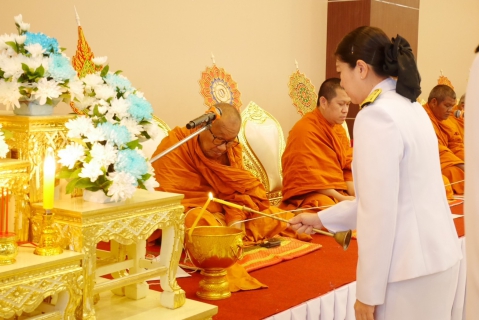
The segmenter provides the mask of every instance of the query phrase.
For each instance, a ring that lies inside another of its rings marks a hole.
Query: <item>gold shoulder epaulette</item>
[[[364,107],[365,107],[374,102],[381,93],[382,91],[382,89],[376,89],[361,103],[359,108],[361,109]]]

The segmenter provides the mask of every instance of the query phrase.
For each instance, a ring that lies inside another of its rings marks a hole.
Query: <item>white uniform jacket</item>
[[[344,201],[318,214],[324,226],[333,232],[348,229],[357,229],[359,254],[357,272],[357,300],[370,305],[379,305],[384,303],[387,283],[410,279],[443,271],[455,265],[462,257],[459,242],[446,196],[441,173],[437,138],[430,120],[423,107],[417,102],[413,103],[396,93],[396,81],[388,77],[373,89],[381,88],[382,92],[376,100],[358,113],[354,127],[353,175],[356,193],[356,199],[352,201]]]

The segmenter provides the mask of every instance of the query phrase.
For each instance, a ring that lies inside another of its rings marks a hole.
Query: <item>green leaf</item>
[[[62,52],[66,51],[66,48],[60,47],[60,52]]]
[[[100,74],[102,78],[106,76],[108,73],[109,69],[109,65],[105,65],[107,66],[104,66],[101,72],[101,74]]]
[[[78,177],[78,178],[73,179],[67,184],[66,189],[66,194],[68,194],[72,193],[75,188],[77,183],[81,178]]]
[[[69,139],[73,142],[75,142],[79,144],[85,146],[83,147],[87,147],[87,146],[83,139],[79,138],[71,138]]]
[[[113,74],[118,75],[123,72],[122,71],[122,70],[119,70],[117,71]]]
[[[18,47],[16,43],[17,42],[12,41],[8,41],[4,43],[8,45],[16,52],[17,54],[18,52]]]
[[[4,76],[4,71],[0,69],[0,78],[3,78]]]
[[[27,64],[23,63],[22,64],[22,68],[27,74],[30,73],[30,70]]]
[[[44,75],[45,70],[43,66],[44,65],[40,65],[35,71],[35,75],[36,73],[39,77],[43,77]]]
[[[147,190],[146,189],[146,188],[142,181],[138,180],[138,188],[143,189]]]
[[[130,141],[130,142],[126,144],[128,148],[133,150],[134,149],[137,147],[138,147],[139,143],[139,140],[137,139],[133,141]]]
[[[142,180],[145,181],[149,179],[152,175],[148,173],[143,175],[142,176]]]
[[[102,114],[99,112],[98,105],[95,105],[93,112],[94,115],[98,117],[102,117]]]
[[[72,169],[67,168],[69,167],[63,167],[65,166],[61,167],[60,172],[58,174],[58,178],[61,179],[70,179],[70,178],[72,174],[75,170],[74,168]]]
[[[151,139],[151,136],[146,132],[148,131],[142,131],[141,134],[148,139]]]
[[[76,188],[90,188],[96,186],[96,183],[92,182],[91,182],[90,178],[81,178],[77,181],[76,186]]]

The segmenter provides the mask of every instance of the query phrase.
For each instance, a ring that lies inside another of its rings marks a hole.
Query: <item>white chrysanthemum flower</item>
[[[82,79],[85,84],[85,87],[89,89],[94,89],[95,87],[99,85],[104,84],[104,81],[100,75],[96,74],[89,74],[82,78]]]
[[[23,20],[22,14],[18,14],[20,15],[14,16],[14,20],[16,24],[19,24],[24,21]]]
[[[36,43],[34,44],[32,44],[25,46],[25,49],[31,54],[32,58],[35,58],[42,57],[45,51],[45,50],[40,44]]]
[[[101,100],[97,100],[96,104],[98,108],[98,112],[103,115],[106,115],[108,111],[109,113],[110,106],[108,102],[102,99]]]
[[[107,195],[111,197],[113,201],[120,201],[132,197],[137,188],[136,187],[136,179],[131,174],[124,172],[114,172],[110,173],[108,179],[114,183],[109,187]]]
[[[156,139],[160,132],[160,129],[158,125],[154,122],[152,123],[151,123],[144,125],[144,128],[150,137],[152,139]]]
[[[81,110],[94,105],[97,101],[97,99],[93,97],[85,96],[79,102],[75,102],[75,107]]]
[[[44,105],[49,97],[51,99],[57,98],[62,94],[63,90],[59,85],[59,83],[54,80],[48,80],[44,78],[42,78],[38,81],[37,86],[37,91],[33,93],[35,99],[37,99],[40,105]]]
[[[21,45],[22,44],[24,43],[26,39],[26,35],[18,35],[20,36],[16,36],[15,39],[16,43]]]
[[[156,180],[154,176],[152,176],[147,180],[143,182],[144,185],[148,191],[153,192],[155,191],[155,188],[159,187],[159,183]]]
[[[68,145],[65,148],[58,151],[59,161],[62,165],[67,167],[71,170],[75,165],[77,161],[83,161],[85,158],[85,151],[83,146],[77,143],[72,143]]]
[[[19,91],[20,84],[17,82],[6,82],[5,80],[1,79],[0,80],[0,103],[4,105],[5,105],[7,110],[13,109],[15,107],[20,108],[19,100],[22,96]]]
[[[122,120],[121,118],[120,124],[126,127],[128,127],[127,128],[131,135],[131,140],[135,140],[136,138],[136,136],[140,135],[143,130],[143,126],[138,123],[135,119],[131,118],[123,118]]]
[[[86,136],[86,134],[90,131],[94,129],[93,122],[91,118],[84,116],[79,116],[74,119],[72,119],[65,123],[65,128],[69,129],[67,135],[68,138],[80,138],[83,136],[81,135]]]
[[[106,84],[101,84],[103,85],[98,85],[94,88],[96,95],[97,98],[100,99],[108,100],[110,98],[114,97],[116,93],[114,89],[110,86]]]
[[[96,143],[94,142],[105,141],[106,139],[106,137],[103,131],[99,128],[95,127],[85,133],[86,138],[84,140],[85,142]]]
[[[91,149],[90,154],[92,156],[93,160],[100,163],[102,167],[108,168],[109,165],[115,163],[117,159],[117,155],[118,151],[112,144],[108,143],[104,145],[98,143],[94,143]]]
[[[136,91],[135,94],[137,96],[141,98],[144,98],[144,93],[140,91]]]
[[[23,62],[20,56],[12,57],[10,58],[5,55],[1,55],[0,64],[0,68],[4,73],[3,78],[7,79],[11,77],[15,81],[23,74],[22,63]]]
[[[111,107],[109,112],[116,114],[120,119],[129,116],[129,115],[128,111],[130,106],[130,102],[129,101],[122,98],[117,99],[116,97],[115,99],[111,100]]]
[[[107,56],[103,56],[101,57],[96,57],[92,59],[92,62],[96,65],[101,66],[99,65],[103,65],[105,64],[107,60]]]
[[[19,23],[20,30],[24,31],[28,31],[30,28],[30,24],[28,23],[23,22]]]
[[[80,171],[79,177],[84,178],[89,178],[91,182],[95,182],[101,174],[102,175],[103,175],[103,171],[101,169],[101,165],[99,162],[91,160],[90,163],[83,163],[83,167],[81,173]]]
[[[76,98],[81,101],[84,97],[84,86],[82,81],[75,77],[75,78],[69,81],[68,85],[71,98],[72,101]]]

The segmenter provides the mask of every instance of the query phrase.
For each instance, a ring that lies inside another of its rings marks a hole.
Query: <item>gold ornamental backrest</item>
[[[167,136],[170,130],[170,127],[162,120],[155,116],[153,116],[153,123],[157,124],[159,128],[160,129],[158,135],[154,138],[156,139],[150,139],[144,142],[142,142],[143,149],[142,149],[145,155],[149,158],[151,158],[151,157],[156,150],[161,141]]]
[[[281,158],[285,147],[284,135],[281,127],[277,120],[270,114],[264,110],[255,103],[251,101],[242,113],[242,123],[239,135],[239,139],[243,147],[243,161],[246,169],[259,178],[265,187],[270,202],[274,205],[278,204],[281,200],[282,178]]]

